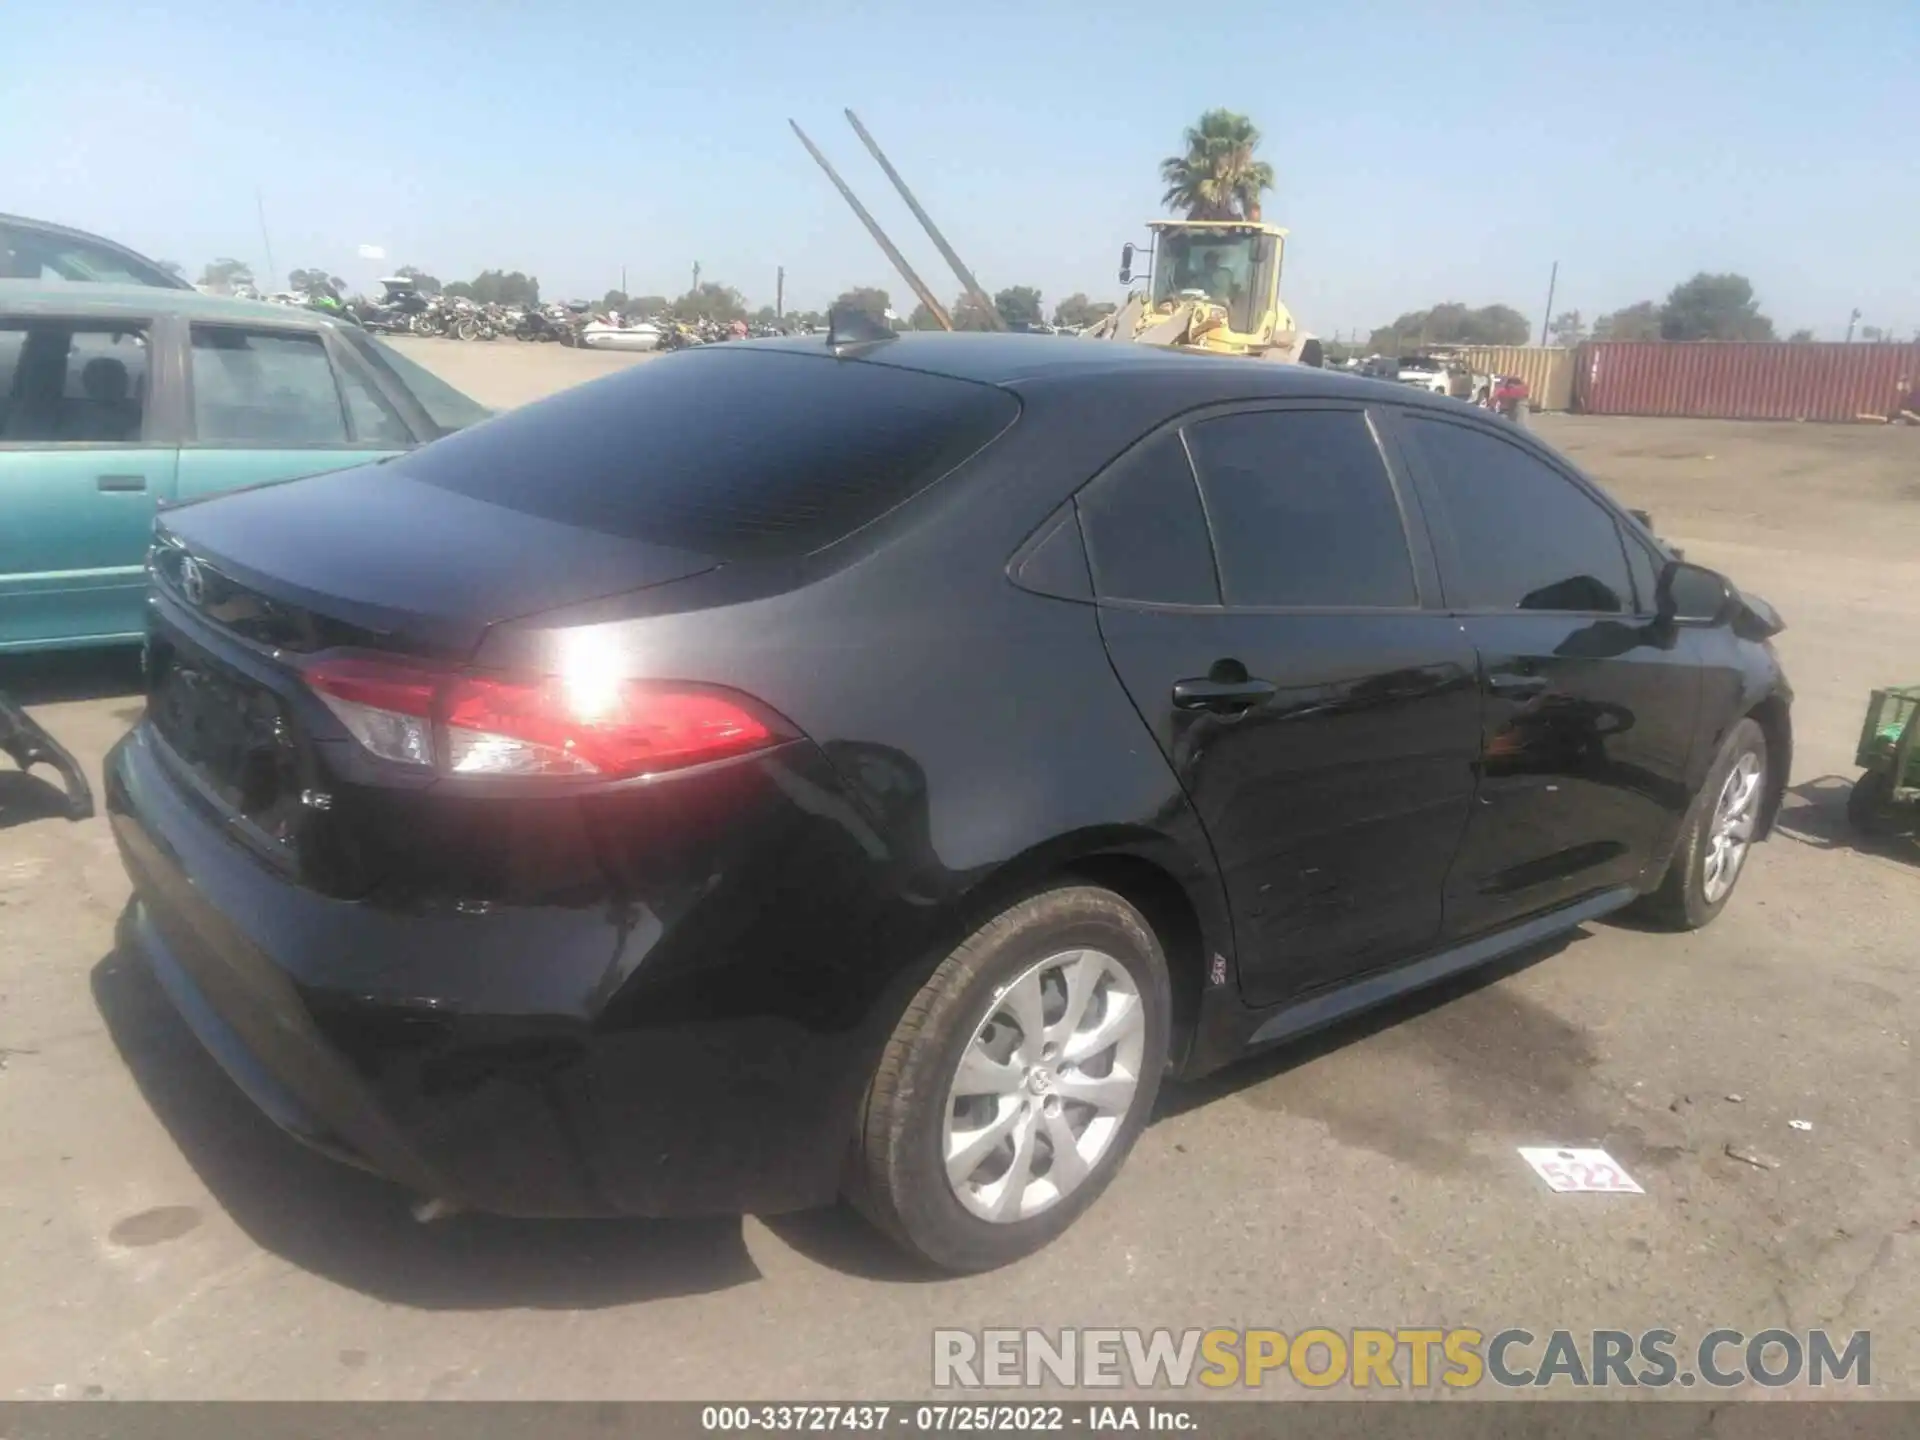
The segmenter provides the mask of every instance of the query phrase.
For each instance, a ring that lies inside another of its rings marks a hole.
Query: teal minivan
[[[312,311],[152,287],[0,279],[0,653],[136,643],[145,635],[145,557],[156,510],[220,491],[356,465],[416,446],[488,417],[489,411],[375,337]]]

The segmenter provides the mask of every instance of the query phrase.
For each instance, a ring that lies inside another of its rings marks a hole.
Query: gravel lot
[[[1920,867],[1911,854],[1863,852],[1842,815],[1860,709],[1872,685],[1920,679],[1920,430],[1547,417],[1537,426],[1689,552],[1775,602],[1791,626],[1779,643],[1799,693],[1793,791],[1777,838],[1757,852],[1732,909],[1708,932],[1677,938],[1601,923],[1547,952],[1169,1095],[1119,1183],[1060,1244],[1008,1272],[961,1281],[920,1282],[843,1213],[692,1223],[520,1224],[473,1218],[416,1226],[396,1190],[306,1153],[260,1118],[199,1051],[140,968],[115,950],[115,923],[129,893],[104,824],[43,819],[31,787],[0,778],[0,1395],[147,1398],[903,1397],[927,1390],[934,1325],[1277,1326],[1671,1327],[1693,1341],[1711,1327],[1872,1329],[1876,1393],[1920,1398],[1920,1190],[1912,1042],[1920,1003]],[[0,667],[7,685],[92,768],[141,708],[128,657]],[[531,346],[411,342],[412,352],[484,401],[506,405],[617,368],[630,358]],[[1604,1144],[1648,1190],[1643,1198],[1551,1195],[1514,1154],[1518,1144]],[[1778,1162],[1771,1170],[1730,1159],[1729,1145]]]

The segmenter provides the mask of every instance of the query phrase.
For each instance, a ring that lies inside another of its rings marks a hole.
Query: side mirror
[[[1121,254],[1121,263],[1118,278],[1122,284],[1128,284],[1132,282],[1133,276],[1133,263],[1136,251],[1134,244],[1128,243],[1123,246]]]
[[[1733,590],[1724,577],[1704,567],[1677,560],[1668,562],[1659,576],[1656,588],[1656,612],[1660,621],[1675,625],[1718,626],[1731,618],[1734,602]]]

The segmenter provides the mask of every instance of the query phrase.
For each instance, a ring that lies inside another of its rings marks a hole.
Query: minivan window
[[[1147,441],[1124,455],[1082,491],[1077,503],[1096,592],[1101,599],[1184,605],[1218,605],[1219,592],[1207,529],[1192,471],[1179,436],[1171,432]]]
[[[1229,606],[1288,607],[1411,607],[1419,600],[1402,518],[1382,456],[1363,414],[1356,410],[1257,412],[1224,416],[1189,426],[1187,436],[1213,536],[1224,602]]]
[[[1443,575],[1449,605],[1457,609],[1526,610],[1615,613],[1631,609],[1632,586],[1615,518],[1570,480],[1514,444],[1478,428],[1404,415],[1400,425],[1423,459],[1443,510],[1439,520],[1452,540]]]
[[[674,355],[568,390],[422,448],[390,465],[395,475],[560,523],[725,558],[786,557],[808,554],[839,541],[940,479],[1017,419],[1019,401],[997,387],[876,363],[737,345]]]

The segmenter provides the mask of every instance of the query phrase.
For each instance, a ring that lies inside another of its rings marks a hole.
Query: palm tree
[[[1185,131],[1186,153],[1164,159],[1159,170],[1167,188],[1162,201],[1169,209],[1186,211],[1189,220],[1261,220],[1260,194],[1275,187],[1273,167],[1253,157],[1262,136],[1247,117],[1224,109],[1205,111],[1197,124]]]

